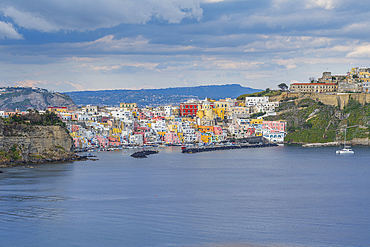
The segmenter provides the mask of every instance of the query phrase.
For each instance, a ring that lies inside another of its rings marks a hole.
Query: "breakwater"
[[[139,151],[132,154],[131,157],[138,158],[147,158],[147,155],[154,154],[156,154],[160,151],[154,150],[142,150],[144,151]]]
[[[254,148],[269,147],[278,146],[277,144],[273,143],[264,143],[262,144],[244,144],[238,145],[220,146],[209,147],[191,148],[187,148],[182,150],[182,153],[187,153],[189,154],[203,152],[215,151],[226,150],[237,149],[250,148]]]

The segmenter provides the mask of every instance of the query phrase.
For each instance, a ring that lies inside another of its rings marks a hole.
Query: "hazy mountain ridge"
[[[11,111],[16,108],[22,111],[29,109],[45,110],[48,107],[56,107],[54,106],[63,107],[67,107],[72,110],[78,109],[76,105],[73,101],[68,95],[55,92],[51,92],[46,89],[35,88],[25,87],[2,87],[0,90],[0,110],[6,110]]]
[[[89,91],[80,91],[68,92],[64,93],[71,97],[78,106],[90,104],[95,105],[106,105],[115,106],[122,102],[131,103],[129,102],[134,102],[141,106],[175,105],[177,105],[189,99],[198,99],[211,98],[217,100],[223,98],[235,98],[242,94],[258,92],[261,89],[255,89],[247,87],[243,87],[238,84],[228,84],[226,85],[215,85],[191,87],[182,87],[155,89],[127,90],[119,90],[121,89],[113,90]]]

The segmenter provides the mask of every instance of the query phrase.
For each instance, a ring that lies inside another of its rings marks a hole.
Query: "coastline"
[[[70,157],[61,158],[51,159],[41,159],[37,160],[21,161],[8,161],[0,163],[0,168],[5,168],[20,165],[40,164],[47,163],[68,162],[79,161],[85,161],[90,157],[85,155],[81,156],[75,154]]]
[[[344,145],[344,142],[342,141],[333,141],[335,142],[318,143],[314,143],[296,142],[284,142],[284,144],[289,145],[300,145],[303,147],[316,147],[335,146],[339,146]],[[351,146],[370,146],[370,140],[367,138],[362,139],[358,138],[355,138],[355,139],[347,141],[346,140],[346,145]]]

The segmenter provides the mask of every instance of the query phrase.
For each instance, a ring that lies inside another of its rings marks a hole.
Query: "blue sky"
[[[41,87],[57,91],[158,88],[220,84],[238,84],[255,88],[274,88],[282,82],[308,81],[309,77],[319,78],[324,70],[336,74],[345,74],[351,67],[370,67],[370,17],[370,2],[366,0],[351,1],[347,0],[249,0],[242,1],[224,0],[34,0],[0,0],[0,86],[20,85]]]

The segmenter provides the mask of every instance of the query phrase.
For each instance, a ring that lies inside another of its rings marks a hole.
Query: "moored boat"
[[[346,146],[345,143],[346,145],[346,128],[345,130],[344,145],[343,149],[339,150],[336,151],[336,154],[354,154],[354,152],[351,148],[350,146]]]

